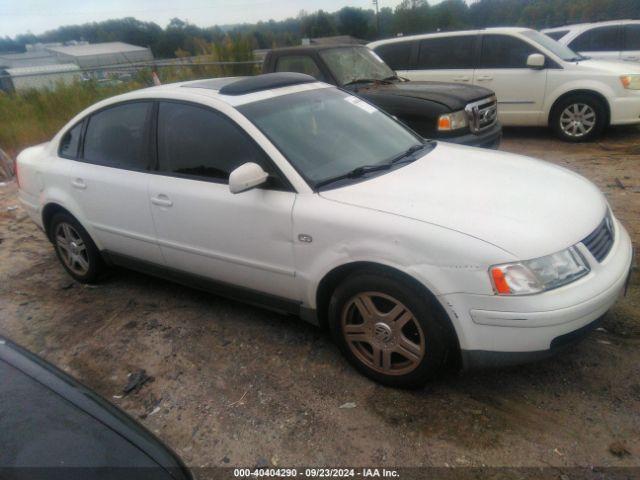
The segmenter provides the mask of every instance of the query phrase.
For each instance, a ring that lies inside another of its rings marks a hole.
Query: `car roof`
[[[223,77],[166,84],[137,90],[113,97],[112,97],[95,105],[101,107],[125,101],[152,99],[156,97],[171,99],[172,97],[181,98],[186,94],[190,94],[216,100],[221,101],[233,107],[287,94],[323,88],[329,88],[333,86],[320,82],[312,76],[290,72],[278,72],[246,77]]]
[[[337,44],[333,45],[309,45],[286,47],[278,48],[270,50],[269,53],[305,53],[328,50],[343,48],[367,48],[366,45],[356,44]]]
[[[403,41],[452,36],[486,33],[502,33],[507,34],[520,33],[532,30],[524,27],[493,27],[489,28],[472,30],[464,30],[440,32],[436,32],[421,34],[402,36],[371,42],[367,46],[371,48],[386,44],[403,42]]]
[[[598,22],[591,22],[571,24],[550,28],[545,29],[541,30],[543,33],[560,31],[565,30],[573,31],[580,30],[584,30],[597,27],[604,26],[618,25],[631,24],[640,24],[640,20],[624,19],[626,20],[614,20]]]

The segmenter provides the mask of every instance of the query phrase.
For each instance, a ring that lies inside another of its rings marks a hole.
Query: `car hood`
[[[439,142],[432,151],[413,163],[370,179],[344,187],[321,192],[322,197],[334,201],[406,217],[457,231],[495,245],[519,259],[529,259],[557,252],[579,242],[594,230],[605,215],[607,205],[604,197],[595,185],[579,175],[556,165],[522,156],[501,152],[495,152]]]
[[[634,62],[620,60],[616,61],[604,60],[591,59],[580,61],[577,65],[595,72],[604,72],[618,75],[629,74],[640,74],[640,65]]]
[[[453,83],[417,81],[398,81],[390,84],[371,84],[359,87],[357,91],[358,95],[371,98],[373,101],[378,96],[393,96],[406,97],[436,102],[446,106],[453,111],[464,109],[467,104],[487,97],[495,93],[485,87]]]

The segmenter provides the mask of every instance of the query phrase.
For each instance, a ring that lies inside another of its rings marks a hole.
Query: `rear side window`
[[[539,53],[533,46],[517,38],[505,35],[483,35],[482,40],[482,45],[479,68],[526,68],[526,62],[529,55],[535,53]]]
[[[545,32],[546,35],[553,39],[557,41],[558,40],[565,36],[570,31],[568,30],[562,30],[558,31],[550,32]]]
[[[62,139],[60,143],[59,152],[60,156],[68,158],[77,158],[80,139],[81,134],[82,130],[83,122],[81,122],[66,132]]]
[[[393,70],[407,70],[411,69],[411,55],[413,43],[409,42],[401,42],[399,43],[392,43],[379,46],[374,49],[377,55],[381,57]]]
[[[453,36],[451,37],[446,37],[426,39],[421,41],[418,60],[418,68],[423,69],[469,69],[474,68],[474,53],[476,36]]]
[[[569,47],[576,51],[589,51],[593,52],[602,51],[618,51],[622,49],[619,40],[619,30],[618,26],[608,26],[606,27],[600,27],[589,30],[576,37],[569,45]]]
[[[624,27],[625,35],[625,51],[640,51],[640,25],[636,24],[634,25],[627,25]]]
[[[148,164],[146,126],[150,115],[152,103],[148,102],[135,102],[108,108],[91,116],[87,128],[84,143],[84,159],[89,162],[110,167],[139,170],[147,169]]]
[[[276,72],[295,72],[309,75],[319,80],[325,80],[319,68],[314,60],[309,55],[289,55],[278,58],[276,66]]]
[[[167,102],[161,102],[159,107],[158,126],[158,158],[160,171],[182,175],[197,177],[227,183],[230,174],[234,169],[247,162],[255,162],[269,173],[273,172],[263,153],[243,131],[232,121],[226,117],[205,108],[187,104]]]

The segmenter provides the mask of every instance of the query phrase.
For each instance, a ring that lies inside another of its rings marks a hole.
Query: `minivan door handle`
[[[477,77],[478,82],[479,81],[486,81],[493,80],[493,77],[488,75],[481,75]]]
[[[83,190],[87,188],[87,186],[81,178],[75,178],[71,183],[72,186],[77,189]]]
[[[470,78],[467,76],[455,76],[457,77],[453,77],[453,79],[454,81],[469,82]]]
[[[151,202],[156,205],[166,207],[170,207],[174,204],[173,203],[167,196],[163,194],[159,194],[158,196],[154,197],[151,198]]]

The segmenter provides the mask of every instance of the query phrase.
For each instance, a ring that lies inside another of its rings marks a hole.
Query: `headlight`
[[[467,116],[466,112],[464,110],[455,112],[441,115],[438,119],[438,131],[449,131],[467,127],[468,123]]]
[[[640,75],[625,75],[620,77],[621,83],[625,89],[636,90],[640,90]]]
[[[538,293],[556,288],[572,282],[587,274],[590,270],[585,260],[575,247],[571,247],[566,250],[543,257],[525,261],[494,266],[489,269],[494,291],[499,295],[521,295]]]

